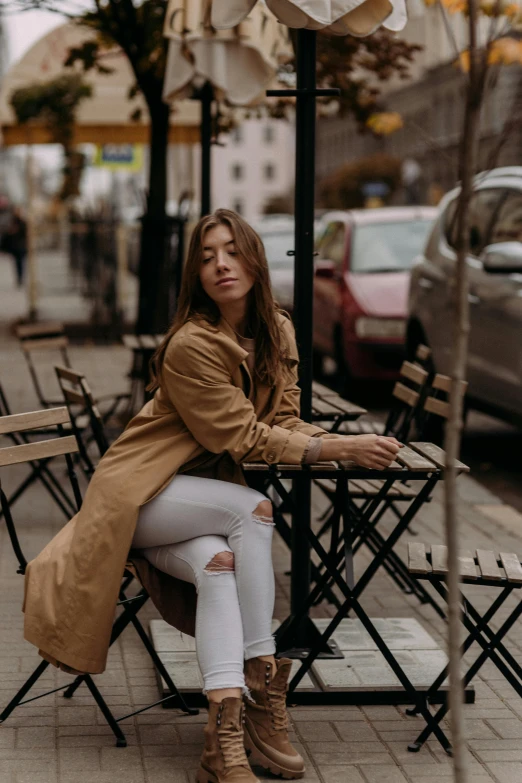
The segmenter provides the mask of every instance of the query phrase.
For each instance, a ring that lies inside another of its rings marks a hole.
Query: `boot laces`
[[[219,743],[223,756],[225,768],[231,768],[237,766],[248,766],[248,762],[245,751],[244,745],[243,732],[237,728],[223,726],[225,727],[218,727],[217,733],[219,739]]]
[[[283,731],[288,729],[288,716],[286,708],[286,687],[283,691],[279,690],[267,688],[266,692],[268,704],[273,724],[273,728],[277,731]]]

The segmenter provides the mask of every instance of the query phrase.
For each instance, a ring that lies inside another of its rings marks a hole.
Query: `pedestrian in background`
[[[17,285],[20,288],[23,284],[27,251],[27,224],[22,215],[20,208],[15,207],[3,239],[2,248],[5,252],[13,256],[15,264],[15,270]]]

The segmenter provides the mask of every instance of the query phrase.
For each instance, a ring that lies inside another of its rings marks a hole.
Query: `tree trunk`
[[[146,212],[142,219],[142,226],[139,271],[139,299],[137,325],[137,334],[152,334],[162,332],[167,326],[168,292],[162,284],[165,265],[168,261],[169,232],[166,215],[167,179],[167,160],[170,108],[158,97],[154,102],[148,101],[150,120],[150,157],[149,182]]]
[[[458,526],[458,506],[455,461],[459,457],[462,429],[463,398],[461,392],[461,383],[465,380],[469,330],[468,274],[467,259],[469,252],[469,208],[472,194],[477,155],[477,145],[481,103],[483,96],[483,80],[479,72],[479,56],[476,39],[477,21],[477,0],[469,0],[469,14],[470,68],[466,99],[464,120],[459,153],[459,170],[461,189],[458,199],[457,212],[456,242],[457,258],[454,292],[454,343],[453,382],[450,397],[450,414],[446,433],[445,446],[447,465],[445,476],[445,531],[448,550],[448,642],[450,691],[449,697],[454,763],[454,780],[458,783],[467,783],[463,711],[463,692],[460,671],[461,654],[460,649],[461,614],[458,554],[459,539]]]

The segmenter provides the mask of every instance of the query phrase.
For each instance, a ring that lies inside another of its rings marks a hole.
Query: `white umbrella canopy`
[[[321,30],[336,35],[344,36],[349,34],[359,37],[364,37],[373,33],[381,26],[394,31],[402,30],[407,22],[407,16],[405,0],[264,0],[267,6],[279,22],[289,27],[298,29]],[[243,21],[254,8],[259,0],[212,0],[211,25],[217,29],[231,28]]]
[[[281,63],[292,56],[292,49],[287,30],[261,5],[246,13],[233,29],[216,30],[210,22],[210,5],[208,0],[170,0],[166,15],[164,33],[166,37],[170,38],[163,97],[168,102],[191,94],[194,87],[210,81],[217,99],[225,99],[235,105],[246,106],[264,97],[265,90],[269,87]]]

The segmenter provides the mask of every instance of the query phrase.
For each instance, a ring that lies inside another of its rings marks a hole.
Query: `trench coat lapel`
[[[229,350],[231,358],[237,362],[238,372],[233,374],[233,382],[244,389],[246,385],[248,391],[247,396],[250,401],[253,401],[254,395],[254,385],[252,376],[247,362],[248,352],[239,345],[235,332],[225,320],[221,319],[216,326],[211,325],[206,322],[200,322],[202,326],[210,331],[219,332],[229,338],[230,342]]]

